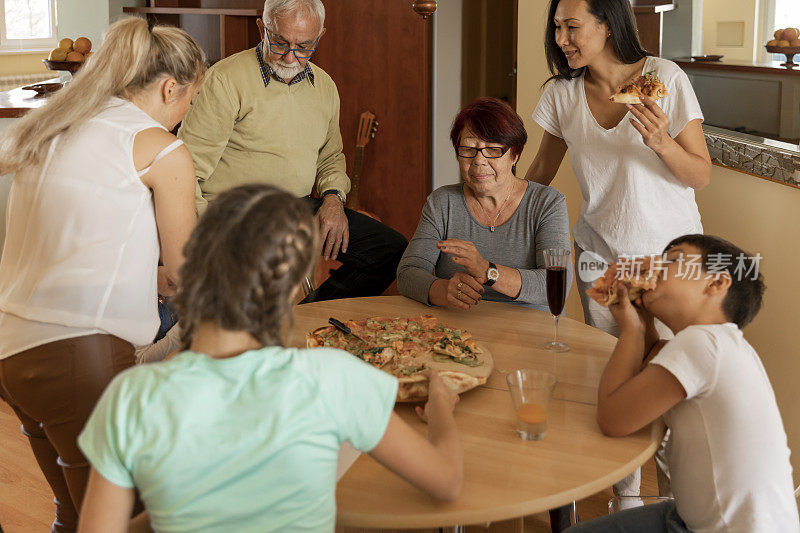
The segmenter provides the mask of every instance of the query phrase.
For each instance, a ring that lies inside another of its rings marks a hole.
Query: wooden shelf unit
[[[258,17],[262,15],[262,9],[203,8],[181,7],[123,7],[123,11],[127,13],[146,14],[188,14],[211,15],[241,16]]]
[[[149,22],[172,25],[182,28],[194,38],[206,52],[211,64],[238,52],[256,46],[260,40],[256,20],[261,17],[263,11],[261,7],[247,7],[245,2],[233,2],[240,5],[235,7],[205,6],[216,2],[176,1],[169,2],[152,0],[149,7],[124,7],[122,12],[145,16]],[[264,6],[262,2],[249,2],[253,4]]]

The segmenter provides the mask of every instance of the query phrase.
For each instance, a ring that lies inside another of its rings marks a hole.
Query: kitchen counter
[[[743,72],[774,75],[787,75],[800,77],[800,65],[791,69],[781,65],[782,61],[776,61],[758,62],[729,59],[724,58],[720,61],[695,61],[690,58],[677,58],[672,60],[684,70],[701,70],[723,72]]]
[[[45,96],[40,96],[34,91],[18,88],[7,91],[0,92],[0,118],[17,118],[22,116],[30,110],[41,107],[46,103],[47,99]],[[45,81],[44,83],[51,83],[60,82],[59,77]]]

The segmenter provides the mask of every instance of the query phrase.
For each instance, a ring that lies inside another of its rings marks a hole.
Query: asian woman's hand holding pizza
[[[659,154],[674,141],[670,136],[668,130],[670,122],[668,117],[658,105],[651,99],[646,96],[641,96],[642,105],[637,105],[627,104],[627,107],[637,120],[629,119],[634,128],[641,134],[645,145]]]

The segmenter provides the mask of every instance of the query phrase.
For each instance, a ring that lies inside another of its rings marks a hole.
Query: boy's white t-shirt
[[[602,128],[590,112],[585,94],[584,77],[569,80],[555,80],[548,84],[532,116],[539,125],[551,134],[564,140],[568,147],[569,155],[584,201],[580,217],[573,228],[573,238],[583,250],[595,252],[608,261],[623,255],[639,255],[660,254],[671,240],[680,235],[703,232],[693,189],[682,184],[654,151],[645,145],[641,135],[629,122],[630,112],[613,129]],[[690,121],[704,117],[687,75],[673,62],[656,57],[647,57],[642,73],[654,71],[669,91],[669,95],[657,102],[670,120],[669,135],[674,138],[680,134]]]
[[[800,529],[797,506],[793,493],[792,469],[789,460],[790,452],[774,393],[759,357],[734,323],[691,326],[679,332],[650,363],[664,368],[676,377],[688,395],[664,415],[665,422],[672,432],[666,451],[673,492],[679,514],[690,530],[696,533],[738,532],[745,533],[797,533]]]

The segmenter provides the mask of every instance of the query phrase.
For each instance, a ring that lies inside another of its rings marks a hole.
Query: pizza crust
[[[632,85],[621,88],[616,93],[609,98],[611,102],[623,104],[641,104],[641,97],[643,94],[639,89]]]
[[[425,376],[420,374],[415,376],[403,377],[398,378],[399,385],[398,388],[397,402],[418,402],[427,400],[428,394],[429,381]],[[486,383],[487,378],[479,378],[462,372],[448,371],[440,371],[439,375],[443,382],[457,394],[463,393]]]
[[[644,75],[637,78],[634,82],[621,86],[609,99],[611,102],[623,104],[641,104],[641,96],[646,96],[652,100],[656,101],[669,95],[667,88],[658,78],[653,70]]]

